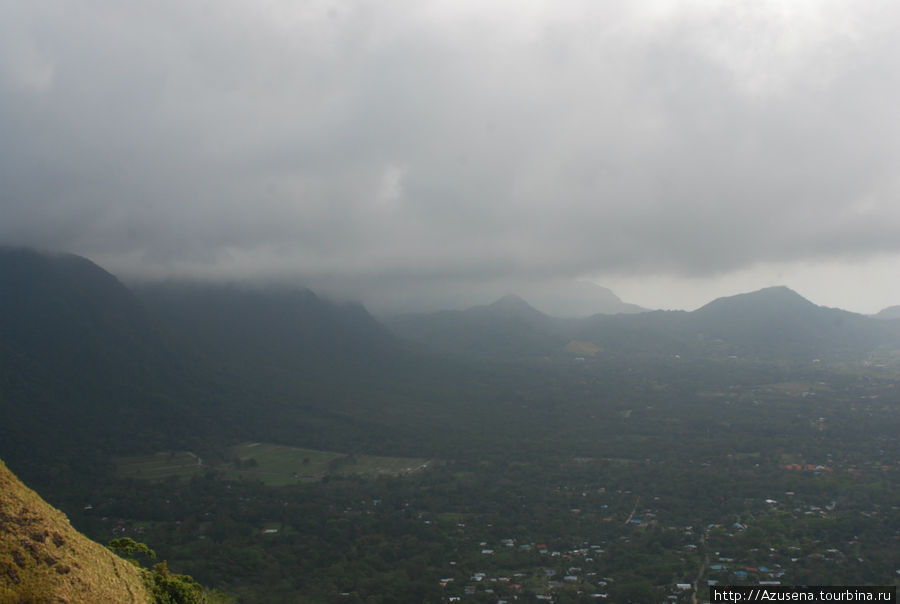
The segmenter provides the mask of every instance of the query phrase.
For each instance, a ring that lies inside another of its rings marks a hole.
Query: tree
[[[117,555],[137,566],[141,566],[137,556],[148,559],[156,559],[156,553],[144,543],[138,542],[129,537],[122,537],[111,541],[107,544],[107,548],[114,552]]]
[[[170,573],[165,560],[154,565],[152,570],[142,569],[144,582],[154,599],[155,604],[207,604],[211,601],[203,587],[190,576]],[[144,543],[138,542],[127,536],[110,541],[107,545],[108,548],[136,566],[141,566],[136,556],[140,556],[148,560],[156,558],[156,553]],[[227,602],[229,598],[220,594],[214,594],[217,601]]]
[[[162,561],[154,566],[147,579],[145,580],[157,604],[206,604],[207,600],[202,587],[191,576],[174,574],[168,570],[166,561]]]

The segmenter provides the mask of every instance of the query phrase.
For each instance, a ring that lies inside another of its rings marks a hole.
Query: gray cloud
[[[702,277],[740,270],[761,262],[831,261],[900,253],[898,77],[898,8],[887,2],[758,3],[584,2],[522,6],[518,3],[164,2],[143,5],[100,1],[0,4],[0,241],[80,252],[125,275],[293,278],[367,300],[457,298],[589,275],[660,274]]]

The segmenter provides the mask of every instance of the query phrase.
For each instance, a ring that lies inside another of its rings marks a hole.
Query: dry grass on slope
[[[65,515],[45,502],[40,496],[26,486],[0,460],[0,604],[24,602],[74,603],[137,603],[152,602],[138,568],[115,555],[103,546],[90,540],[73,529]]]

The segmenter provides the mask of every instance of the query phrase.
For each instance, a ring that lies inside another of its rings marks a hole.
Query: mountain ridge
[[[463,310],[406,316],[386,322],[400,336],[456,354],[480,354],[495,357],[511,355],[537,357],[562,351],[583,349],[585,346],[569,346],[567,342],[587,342],[610,353],[718,355],[801,359],[834,356],[848,358],[900,341],[900,334],[855,313],[816,305],[795,291],[782,285],[715,299],[694,311],[650,311],[641,313],[612,315],[598,314],[581,319],[559,319],[540,313],[519,296],[506,296],[492,303]],[[487,334],[505,341],[506,345],[491,344]]]
[[[597,358],[744,358],[762,361],[861,361],[881,348],[898,349],[900,325],[816,305],[784,286],[717,299],[693,312],[663,311],[560,319],[544,314],[516,295],[464,310],[398,316],[379,322],[359,303],[336,304],[301,287],[259,288],[213,284],[152,284],[130,288],[85,258],[0,250],[0,278],[9,293],[0,300],[0,453],[29,483],[44,489],[62,480],[78,481],[77,465],[90,472],[111,452],[191,448],[197,441],[251,439],[262,432],[272,439],[326,449],[348,441],[373,442],[376,433],[393,447],[419,439],[418,423],[447,417],[447,400],[462,400],[487,363],[498,364],[564,362],[585,354]],[[53,478],[43,470],[51,458],[65,460],[67,471]],[[53,452],[33,444],[52,440]],[[439,394],[428,389],[431,383],[445,384]]]
[[[69,467],[64,479],[76,480],[80,472],[93,473],[96,450],[156,448],[174,439],[187,440],[200,424],[196,411],[179,404],[194,384],[179,348],[172,345],[154,319],[128,289],[108,272],[86,259],[69,254],[44,253],[18,248],[0,248],[0,280],[5,295],[0,296],[0,409],[5,420],[0,428],[0,456],[16,465],[18,474],[42,491],[60,480],[44,475],[45,461],[63,452],[34,446],[35,442],[53,441],[60,448],[67,443],[80,450],[66,450],[64,457]],[[151,435],[147,428],[158,424],[158,417],[179,416],[179,422]],[[75,444],[74,434],[81,434],[94,445],[89,450]],[[131,436],[141,432],[140,440]]]

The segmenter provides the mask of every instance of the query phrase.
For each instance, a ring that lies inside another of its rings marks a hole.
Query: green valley
[[[545,316],[514,296],[467,312],[409,315],[381,323],[358,305],[333,303],[306,290],[163,284],[130,289],[88,261],[18,251],[0,255],[0,276],[16,295],[5,297],[0,314],[0,454],[15,472],[96,543],[130,538],[154,550],[169,568],[242,602],[622,602],[704,602],[709,585],[898,585],[896,553],[900,537],[900,363],[897,324],[818,307],[782,287],[717,301],[693,313],[652,312],[564,321]]]

